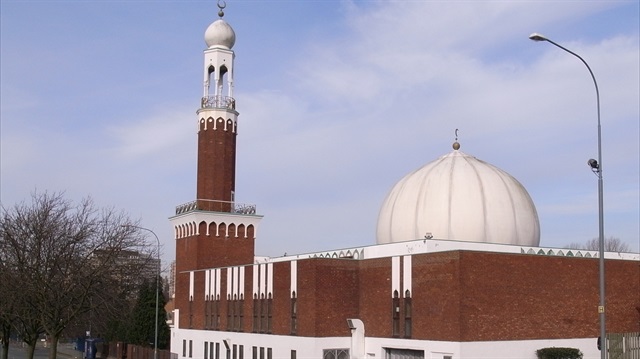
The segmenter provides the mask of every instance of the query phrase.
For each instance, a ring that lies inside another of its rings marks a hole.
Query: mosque
[[[547,347],[578,347],[587,358],[601,357],[596,343],[599,332],[598,252],[540,247],[540,231],[536,208],[525,188],[507,172],[463,152],[457,140],[451,151],[406,175],[391,189],[378,214],[376,245],[272,258],[255,256],[254,250],[262,217],[253,205],[235,203],[235,165],[239,115],[233,93],[235,32],[224,19],[221,6],[218,18],[206,29],[203,74],[204,91],[197,114],[198,146],[196,200],[178,206],[170,219],[176,244],[175,303],[171,333],[171,350],[177,358],[228,359],[320,358],[325,359],[391,359],[536,358],[535,350]],[[606,252],[607,333],[640,332],[640,254]]]

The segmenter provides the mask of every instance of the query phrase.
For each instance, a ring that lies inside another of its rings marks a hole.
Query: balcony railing
[[[256,205],[252,204],[246,204],[227,201],[207,200],[199,199],[180,205],[176,207],[176,215],[187,213],[193,211],[205,211],[222,212],[240,214],[246,214],[251,215],[256,214]]]
[[[233,97],[225,96],[221,96],[217,95],[219,96],[214,96],[202,97],[201,102],[201,108],[205,109],[206,108],[215,108],[228,109],[235,110],[235,100]]]

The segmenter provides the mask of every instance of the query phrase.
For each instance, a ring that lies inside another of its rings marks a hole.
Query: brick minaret
[[[235,203],[236,140],[238,125],[238,114],[233,96],[234,53],[232,49],[235,42],[235,33],[229,24],[222,19],[222,7],[219,2],[220,17],[209,26],[204,34],[207,47],[204,51],[204,91],[197,114],[198,128],[197,192],[196,199],[177,207],[175,215],[169,219],[173,227],[176,241],[176,308],[184,315],[179,318],[180,327],[203,327],[202,317],[194,314],[204,312],[206,305],[212,306],[211,298],[205,297],[205,272],[209,269],[252,264],[254,260],[254,247],[258,224],[262,216],[257,215],[255,206]]]
[[[209,47],[204,52],[204,93],[201,102],[201,108],[197,111],[199,124],[198,139],[197,190],[198,208],[206,210],[231,210],[229,206],[222,204],[235,201],[235,172],[236,150],[237,122],[238,113],[235,109],[235,100],[233,96],[233,63],[235,55],[231,49],[235,41],[235,35],[232,28],[220,18],[210,26],[205,34],[205,41]]]

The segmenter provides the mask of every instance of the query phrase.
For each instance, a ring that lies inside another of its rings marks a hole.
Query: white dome
[[[380,244],[422,239],[430,234],[435,239],[441,239],[532,246],[538,246],[540,235],[538,216],[532,200],[525,188],[511,175],[492,165],[477,159],[458,150],[454,150],[404,177],[395,185],[386,198],[379,213],[377,228],[377,243]]]
[[[209,27],[206,29],[204,38],[206,43],[209,48],[214,47],[222,47],[227,49],[231,49],[235,43],[235,33],[231,26],[225,21],[221,19],[219,19],[210,24]]]

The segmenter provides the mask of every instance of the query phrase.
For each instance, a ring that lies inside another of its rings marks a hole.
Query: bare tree
[[[630,252],[631,250],[629,244],[622,241],[618,238],[614,237],[609,237],[604,239],[604,251],[611,252]],[[599,238],[594,238],[584,243],[572,243],[567,246],[567,248],[572,249],[580,249],[594,251],[599,251]]]
[[[2,208],[0,224],[0,268],[9,274],[9,286],[20,291],[20,303],[25,304],[25,310],[19,312],[19,319],[26,323],[35,323],[46,332],[51,343],[49,354],[50,359],[56,359],[58,341],[65,328],[83,314],[97,308],[108,308],[113,298],[120,294],[120,283],[133,276],[139,268],[128,266],[129,273],[122,273],[121,262],[122,254],[131,252],[142,253],[144,258],[153,258],[149,250],[150,246],[126,214],[109,209],[97,209],[91,199],[84,199],[76,205],[64,198],[62,193],[46,193],[33,193],[30,204],[20,203],[9,209]]]

